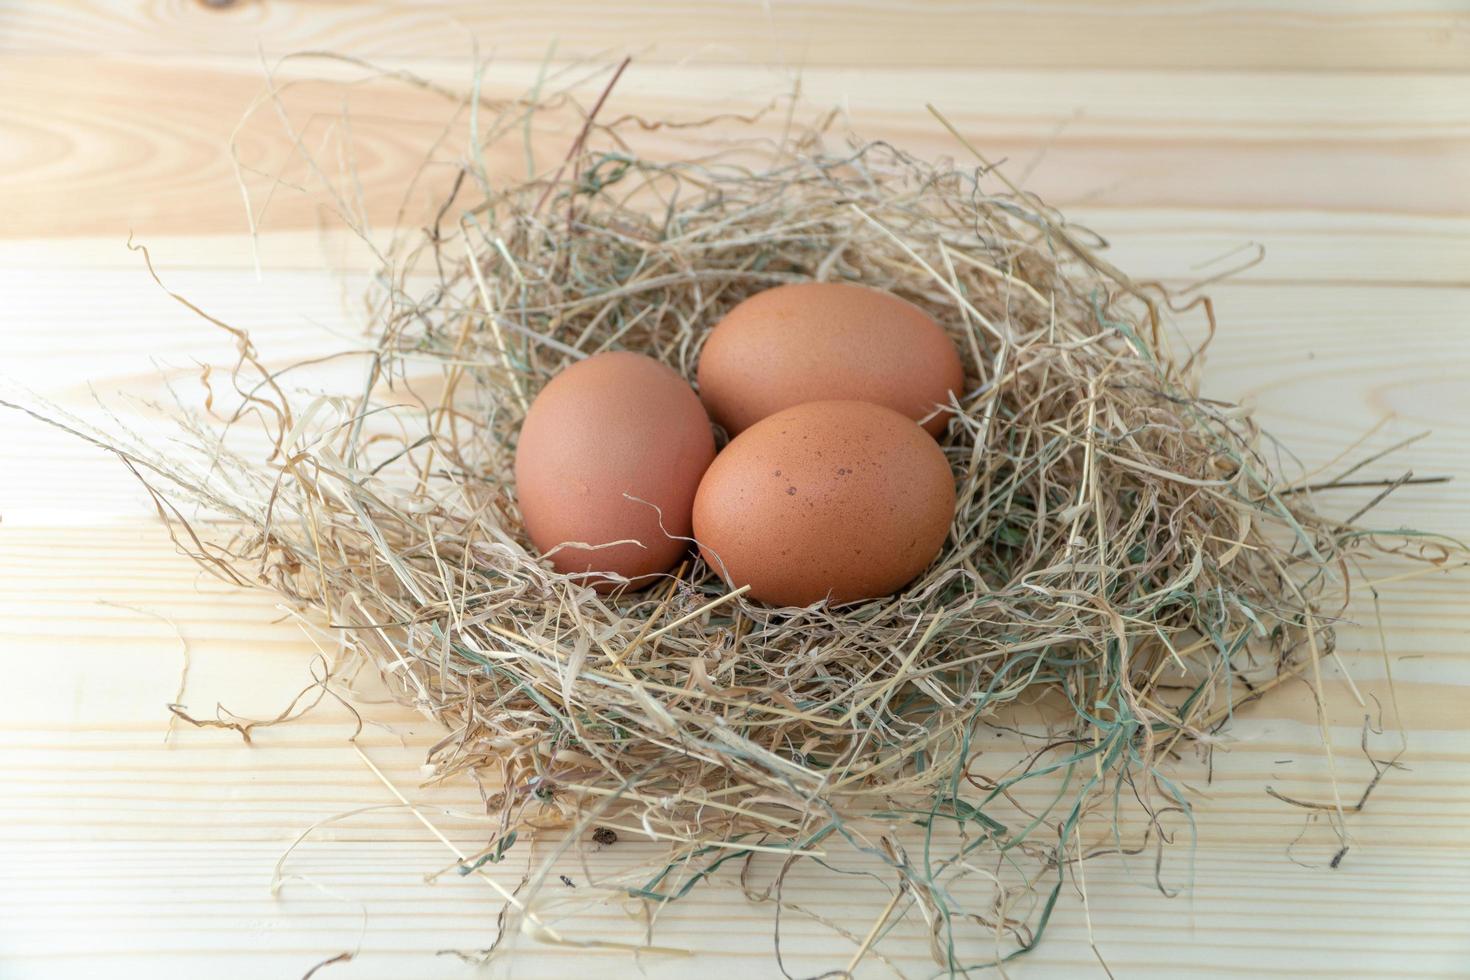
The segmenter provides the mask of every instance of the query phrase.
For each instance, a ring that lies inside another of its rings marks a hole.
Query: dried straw
[[[1373,548],[1440,563],[1458,546],[1408,531],[1377,531],[1322,515],[1314,498],[1335,481],[1291,482],[1247,409],[1199,397],[1200,351],[1215,327],[1210,301],[1130,279],[1099,256],[1093,239],[975,156],[968,164],[926,163],[881,142],[834,143],[818,128],[679,161],[634,152],[625,136],[655,125],[632,117],[599,123],[594,105],[564,162],[522,181],[496,184],[480,162],[487,148],[517,137],[547,102],[465,99],[477,138],[433,224],[399,229],[372,294],[374,339],[356,384],[321,394],[291,389],[238,330],[233,408],[180,416],[199,453],[195,465],[108,437],[145,481],[184,548],[228,581],[261,585],[328,618],[340,642],[339,663],[371,662],[398,698],[443,722],[447,733],[429,755],[438,780],[474,774],[496,826],[478,863],[497,858],[524,828],[609,829],[670,843],[669,865],[631,892],[657,902],[680,896],[726,859],[771,851],[795,860],[844,843],[885,863],[902,887],[851,958],[854,965],[883,934],[896,905],[925,914],[940,963],[962,969],[953,881],[986,864],[996,895],[973,921],[996,936],[986,963],[1032,946],[1082,849],[1080,821],[1134,796],[1146,814],[1189,810],[1186,791],[1163,772],[1167,756],[1228,721],[1234,707],[1290,676],[1317,674],[1346,601],[1353,557]],[[941,443],[957,477],[958,506],[941,556],[899,595],[843,608],[768,609],[730,591],[694,556],[648,591],[605,597],[549,569],[525,539],[511,469],[519,422],[538,389],[570,362],[608,348],[646,352],[691,378],[710,325],[754,290],[806,279],[863,281],[920,304],[948,328],[964,356],[969,380]],[[988,769],[976,745],[1010,703],[1049,704],[1047,738],[1021,765]],[[923,859],[906,851],[901,827],[926,826]],[[1051,780],[1039,807],[1016,797],[1028,780]],[[535,923],[533,891],[516,900],[513,919]],[[1191,346],[1179,330],[1192,322],[1205,337]],[[200,505],[225,525],[185,518]]]

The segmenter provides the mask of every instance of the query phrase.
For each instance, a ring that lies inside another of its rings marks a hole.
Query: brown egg
[[[561,548],[550,556],[554,568],[565,573],[610,572],[635,580],[634,587],[649,584],[649,576],[669,569],[687,549],[693,499],[701,477],[715,455],[710,420],[690,385],[671,368],[646,356],[626,351],[598,354],[563,370],[537,395],[522,426],[515,463],[518,500],[526,528],[534,545],[544,553],[567,541],[599,546],[626,539],[638,542],[599,548]],[[586,579],[604,592],[618,583],[593,577]]]
[[[762,419],[731,442],[705,473],[694,502],[694,533],[706,562],[734,586],[750,585],[750,596],[773,605],[804,606],[825,597],[839,604],[893,593],[918,575],[937,555],[946,537],[954,512],[955,492],[951,470],[941,449],[914,421],[884,406],[854,401],[807,402]]]
[[[947,414],[935,410],[964,388],[963,365],[953,342],[930,316],[913,304],[886,292],[854,284],[814,282],[781,286],[752,295],[729,312],[709,334],[697,368],[701,396],[711,416],[733,436],[763,418],[792,405],[819,400],[863,400],[885,405],[916,420],[932,416],[924,427],[937,436],[947,423]]]

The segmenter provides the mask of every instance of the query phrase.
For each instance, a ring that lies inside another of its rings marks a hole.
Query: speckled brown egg
[[[775,412],[810,400],[862,400],[884,405],[913,419],[926,419],[925,428],[935,436],[943,430],[948,416],[938,409],[964,388],[964,370],[956,347],[941,327],[922,309],[892,294],[856,284],[812,282],[779,286],[753,295],[730,310],[709,335],[697,365],[700,394],[711,416],[733,436]]]
[[[687,551],[692,504],[699,482],[715,453],[709,418],[690,385],[671,368],[646,356],[626,351],[599,354],[566,368],[545,386],[529,409],[520,434],[515,463],[517,494],[526,529],[534,545],[563,573],[613,573],[634,580],[634,587],[649,584],[650,576],[667,570]],[[616,586],[616,581],[590,575],[585,579],[604,591]],[[596,548],[557,547],[567,542],[596,546],[624,540],[632,542]]]
[[[751,597],[776,606],[803,606],[825,598],[839,604],[888,595],[915,578],[939,553],[954,513],[955,491],[951,470],[940,447],[914,420],[878,404],[850,401],[818,401],[787,408],[754,424],[731,442],[708,469],[695,497],[693,527],[705,560],[733,586],[749,585]]]

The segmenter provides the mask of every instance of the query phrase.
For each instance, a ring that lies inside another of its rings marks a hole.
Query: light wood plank
[[[1405,488],[1377,518],[1470,534],[1470,21],[1461,0],[1308,2],[1109,0],[842,2],[835,0],[443,3],[59,2],[0,5],[0,374],[87,413],[92,386],[109,398],[158,395],[161,375],[190,390],[195,360],[224,361],[229,345],[155,290],[122,242],[133,229],[152,245],[170,284],[253,331],[274,364],[353,343],[366,261],[305,201],[282,195],[268,216],[259,283],[223,141],[262,80],[257,54],[325,47],[380,58],[457,87],[469,80],[472,33],[495,58],[485,91],[514,95],[532,79],[553,35],[559,57],[638,55],[608,109],[683,118],[758,105],[787,91],[799,71],[811,110],[843,103],[858,130],[931,156],[958,151],[922,110],[932,100],[1016,175],[1115,242],[1114,260],[1136,275],[1180,282],[1221,269],[1251,241],[1266,244],[1267,261],[1215,293],[1223,330],[1207,368],[1210,393],[1247,400],[1310,465],[1391,413],[1373,447],[1427,428],[1436,433],[1381,470],[1455,475],[1450,486]],[[513,960],[483,974],[435,951],[488,944],[500,902],[482,881],[423,879],[449,856],[402,810],[374,810],[319,830],[287,862],[296,879],[271,898],[270,870],[296,833],[330,815],[391,800],[347,745],[353,719],[335,703],[246,747],[230,732],[165,729],[186,640],[192,667],[184,702],[206,714],[217,700],[250,715],[273,715],[308,680],[314,648],[265,593],[228,591],[173,552],[139,488],[105,455],[9,414],[0,417],[0,977],[295,976],[362,941],[360,955],[321,972],[329,977],[622,975],[740,977],[774,972],[771,906],[747,904],[725,877],[666,911],[657,940],[701,952],[696,960],[561,951],[522,939]],[[1117,976],[1463,976],[1470,959],[1470,721],[1470,591],[1464,579],[1438,575],[1380,586],[1389,660],[1382,658],[1366,589],[1358,591],[1338,651],[1363,695],[1389,705],[1388,669],[1408,725],[1408,754],[1351,824],[1353,848],[1335,872],[1322,867],[1336,842],[1264,789],[1318,799],[1331,791],[1310,692],[1296,682],[1245,708],[1215,748],[1212,771],[1191,751],[1176,773],[1197,789],[1198,842],[1166,852],[1165,877],[1189,889],[1172,901],[1153,892],[1151,858],[1088,862],[1090,920],[1069,888],[1042,950],[1007,970],[1020,980],[1097,975],[1091,936]],[[430,96],[368,85],[353,95],[353,147],[374,226],[391,224],[406,180],[451,107]],[[385,773],[467,849],[485,843],[470,787],[418,788],[434,725],[400,707],[374,706],[362,742]],[[654,852],[628,839],[556,869],[574,880],[554,914],[573,935],[637,938],[626,902],[595,900],[591,883]],[[806,867],[790,878],[784,897],[862,935],[887,898],[872,882]],[[1331,662],[1324,670],[1339,778],[1350,796],[1371,774],[1358,748],[1364,712]],[[854,944],[813,919],[789,912],[780,924],[787,969],[802,976],[843,965]],[[334,152],[344,98],[338,85],[306,85],[291,102],[315,145]],[[906,977],[932,975],[921,924],[907,917],[880,949]],[[267,169],[291,168],[278,124],[265,118],[242,134],[247,159]],[[540,121],[536,152],[551,161],[572,138],[566,121]],[[495,874],[508,887],[546,843],[528,841]],[[150,410],[128,406],[141,433],[163,439],[168,429]],[[1377,753],[1396,749],[1393,712],[1386,707]],[[491,161],[506,174],[521,166],[517,149]],[[1346,493],[1323,504],[1348,510],[1367,497]],[[859,977],[896,975],[870,956]],[[436,201],[435,174],[409,211]],[[653,135],[650,153],[681,149]]]
[[[359,959],[329,971],[345,977],[464,976],[559,978],[580,970],[618,977],[634,968],[625,957],[568,953],[522,943],[517,958],[481,974],[434,954],[436,949],[486,944],[497,905],[460,882],[426,887],[398,868],[431,866],[439,856],[427,847],[403,843],[318,843],[298,866],[343,898],[324,897],[303,884],[289,885],[279,902],[268,898],[259,868],[273,863],[279,848],[272,844],[219,847],[41,847],[17,874],[17,882],[67,887],[63,897],[90,891],[93,900],[73,906],[93,930],[87,948],[29,907],[7,915],[0,936],[16,935],[22,957],[8,964],[7,978],[88,977],[102,955],[123,974],[226,977],[299,976],[313,963],[356,945],[363,908],[368,913],[368,936]],[[1453,909],[1465,900],[1466,864],[1458,858],[1409,850],[1398,867],[1365,863],[1363,870],[1382,883],[1378,892],[1342,887],[1349,874],[1335,876],[1319,903],[1305,905],[1293,899],[1305,883],[1325,876],[1284,864],[1277,851],[1247,850],[1227,860],[1201,859],[1193,895],[1170,902],[1150,894],[1144,868],[1131,875],[1100,869],[1088,886],[1096,895],[1092,917],[1100,948],[1118,977],[1238,976],[1268,958],[1277,974],[1304,977],[1457,977],[1467,950]],[[697,962],[700,975],[716,978],[763,976],[773,961],[769,910],[760,907],[731,914],[737,896],[717,887],[669,913],[667,935],[710,951]],[[1007,971],[1017,978],[1073,978],[1098,973],[1079,910],[1063,905],[1052,927],[1050,956],[1020,961]],[[812,976],[852,945],[802,916],[788,914],[782,922],[782,946],[794,975]],[[160,888],[138,890],[128,882],[156,875],[198,892],[199,900],[184,907]],[[800,897],[849,928],[866,926],[836,895]],[[648,956],[639,963],[654,978],[688,977],[689,960]],[[908,977],[927,976],[932,965],[901,951],[892,957]],[[1157,942],[1125,945],[1108,937],[1147,930],[1161,937]],[[593,920],[602,929],[631,926],[611,907]],[[1413,901],[1416,887],[1432,887],[1443,905]],[[891,977],[895,974],[871,963],[859,977]],[[291,927],[308,916],[319,924],[311,931]],[[32,891],[39,900],[57,893]]]
[[[335,841],[315,844],[296,866],[343,897],[325,897],[303,884],[289,885],[278,902],[268,898],[259,868],[274,863],[275,844],[166,848],[154,846],[43,846],[19,868],[18,881],[66,889],[33,891],[36,898],[92,893],[91,901],[75,906],[93,928],[91,944],[122,972],[225,977],[300,976],[311,964],[356,944],[363,908],[368,912],[368,938],[358,959],[328,971],[344,977],[465,976],[559,978],[582,969],[617,977],[634,968],[627,959],[520,946],[522,954],[495,970],[478,974],[435,954],[433,949],[486,943],[497,905],[462,881],[427,887],[399,868],[432,866],[439,856],[425,845]],[[1194,894],[1171,902],[1150,895],[1145,868],[1130,875],[1100,870],[1089,886],[1097,895],[1092,914],[1100,948],[1119,977],[1233,976],[1252,969],[1252,956],[1268,957],[1280,973],[1307,977],[1456,976],[1466,948],[1456,929],[1455,903],[1467,901],[1463,860],[1409,850],[1398,867],[1365,863],[1364,873],[1379,876],[1381,892],[1342,888],[1343,873],[1313,906],[1292,901],[1304,882],[1324,876],[1283,863],[1275,851],[1251,850],[1228,861],[1201,859]],[[772,959],[769,912],[760,906],[731,915],[736,896],[719,887],[670,912],[668,934],[711,950],[698,963],[699,975],[717,978],[764,976]],[[7,915],[0,935],[17,935],[24,958],[8,964],[7,978],[84,978],[97,962],[70,933],[34,913],[34,906]],[[1007,973],[1021,979],[1090,977],[1097,970],[1079,911],[1063,906],[1053,926],[1051,957],[1019,961]],[[782,945],[796,976],[811,976],[851,945],[797,914],[783,918]],[[138,889],[129,882],[154,876],[196,890],[200,900],[184,908],[162,888]],[[639,963],[654,978],[688,977],[689,960],[649,956]],[[802,895],[814,908],[860,928],[866,923],[844,910],[841,895]],[[1109,935],[1156,928],[1160,941],[1123,948]],[[894,958],[908,977],[927,976],[929,963],[899,952]],[[1437,907],[1414,901],[1412,888],[1429,885],[1444,902]],[[599,909],[596,925],[618,927],[620,911]],[[711,927],[721,919],[760,939],[741,941],[733,931]],[[895,974],[871,963],[859,977],[891,977]],[[310,932],[291,926],[308,916],[320,924]],[[249,898],[227,904],[221,897],[239,894]],[[211,936],[228,937],[227,944],[210,945]]]
[[[1282,282],[1314,284],[1330,283],[1470,286],[1470,216],[1427,216],[1341,212],[1118,208],[1082,205],[1067,208],[1068,219],[1108,241],[1113,262],[1140,279],[1154,278],[1183,284],[1211,276],[1247,259],[1257,243],[1264,249],[1264,261],[1233,276],[1231,283]],[[265,272],[302,271],[373,272],[379,260],[351,234],[341,230],[267,231],[256,246],[241,234],[139,235],[165,270],[216,269],[237,273],[258,261]],[[51,275],[62,265],[69,270],[119,270],[141,277],[142,256],[125,248],[126,235],[53,238],[0,238],[0,268],[33,279],[36,272]],[[386,231],[373,239],[382,248],[389,237]]]
[[[630,50],[658,60],[807,65],[1071,66],[1093,68],[1264,69],[1462,71],[1470,64],[1470,37],[1463,5],[1453,0],[1357,0],[1261,2],[1232,0],[1206,4],[1160,3],[1147,0],[911,0],[902,4],[788,0],[774,2],[650,0],[613,4],[580,0],[505,0],[491,5],[464,0],[428,3],[185,2],[116,4],[98,0],[69,0],[0,8],[0,52],[126,52],[170,57],[183,51],[252,56],[258,42],[274,53],[312,48],[450,60],[471,58],[470,38],[500,58],[538,60],[553,39],[566,55]]]
[[[197,711],[220,699],[241,712],[272,713],[306,674],[313,649],[292,626],[271,623],[269,596],[199,586],[191,568],[171,555],[156,527],[115,525],[74,531],[10,529],[0,536],[0,596],[27,582],[25,602],[0,600],[1,642],[14,663],[41,665],[0,690],[0,880],[0,940],[9,976],[80,976],[100,961],[182,975],[213,958],[228,957],[224,977],[304,968],[356,943],[364,910],[369,918],[363,955],[344,976],[461,975],[455,963],[433,959],[435,949],[486,944],[499,900],[479,881],[421,879],[447,861],[408,815],[393,809],[365,813],[316,832],[286,866],[315,883],[293,881],[276,901],[266,891],[272,867],[292,838],[316,820],[389,799],[347,746],[351,717],[331,702],[294,726],[260,732],[252,748],[230,733],[182,729],[165,745],[163,703],[174,696],[180,652],[173,628],[149,616],[95,601],[125,603],[171,619],[189,643],[194,665],[186,701]],[[1386,617],[1395,638],[1399,698],[1415,707],[1407,769],[1385,779],[1368,811],[1353,820],[1354,850],[1337,872],[1296,866],[1282,849],[1303,830],[1300,813],[1265,796],[1265,786],[1310,796],[1327,792],[1310,697],[1290,688],[1244,712],[1219,749],[1209,785],[1196,759],[1182,767],[1200,781],[1198,853],[1181,844],[1166,854],[1167,881],[1193,885],[1187,898],[1166,900],[1151,890],[1151,861],[1093,861],[1087,870],[1094,932],[1111,966],[1129,976],[1232,973],[1268,955],[1273,968],[1323,976],[1355,971],[1452,976],[1467,949],[1461,910],[1470,893],[1470,863],[1458,835],[1470,813],[1470,789],[1459,777],[1470,751],[1463,701],[1470,677],[1441,669],[1464,662],[1458,588],[1444,579],[1384,588]],[[770,965],[770,908],[745,904],[723,879],[667,910],[660,941],[701,950],[700,970],[716,977],[749,975]],[[362,742],[377,764],[464,848],[481,846],[473,796],[463,785],[412,791],[435,728],[398,707],[379,707]],[[810,870],[794,875],[785,897],[860,933],[884,899],[876,887]],[[1042,955],[1018,965],[1017,977],[1061,977],[1086,965],[1087,935],[1080,905],[1069,892]],[[846,942],[810,919],[787,915],[782,950],[807,974],[829,966]],[[655,853],[632,839],[557,867],[583,889]],[[1368,774],[1355,749],[1359,720],[1342,684],[1329,680],[1341,774],[1354,785]],[[618,903],[599,902],[563,923],[582,935],[633,936],[636,930]],[[1341,649],[1364,691],[1384,699],[1369,630],[1349,629]],[[514,976],[554,976],[587,959],[523,941]],[[928,972],[917,924],[908,922],[894,937],[891,954],[909,976]],[[1321,864],[1326,839],[1309,832],[1292,853],[1299,861]],[[645,964],[654,976],[687,976],[686,962],[653,957]],[[537,849],[528,845],[496,874],[510,886]],[[68,705],[33,697],[43,681],[74,692]],[[78,918],[89,923],[82,942],[70,941]],[[1436,609],[1448,617],[1448,629],[1434,629]],[[610,970],[628,961],[597,957]],[[890,975],[872,963],[863,976]]]
[[[1385,416],[1394,416],[1371,445],[1383,446],[1427,429],[1434,434],[1400,458],[1381,463],[1375,476],[1397,476],[1404,468],[1461,478],[1449,486],[1402,489],[1381,510],[1382,521],[1428,523],[1470,539],[1470,330],[1470,290],[1442,287],[1395,287],[1262,281],[1222,284],[1212,289],[1222,327],[1207,362],[1207,391],[1226,400],[1243,399],[1258,406],[1267,425],[1310,464],[1324,462]],[[155,397],[166,379],[188,400],[198,401],[198,363],[228,364],[233,341],[162,294],[140,269],[94,268],[85,291],[72,288],[75,272],[40,269],[0,270],[0,290],[27,313],[27,327],[8,341],[5,374],[83,416],[105,421],[91,399],[94,391],[114,406],[133,412],[129,423],[149,438],[168,438],[172,425],[134,400]],[[169,284],[233,324],[249,328],[266,362],[277,367],[361,344],[363,277],[290,269],[272,271],[260,282],[247,270],[171,268],[176,252],[165,241],[156,250]],[[27,419],[7,418],[8,452],[16,462],[7,477],[4,519],[11,523],[75,523],[103,517],[152,513],[146,497],[111,457]],[[1156,263],[1130,267],[1141,277],[1166,271],[1171,259],[1161,250]],[[348,384],[356,368],[346,360],[331,375]]]
[[[1141,208],[1402,213],[1441,218],[1470,214],[1470,76],[1261,74],[901,69],[890,71],[831,68],[806,71],[801,78],[809,115],[835,104],[849,106],[852,126],[868,137],[890,138],[921,155],[955,155],[961,150],[922,108],[934,100],[995,159],[1007,159],[1011,173],[1056,204]],[[0,230],[7,237],[242,232],[248,229],[232,167],[223,148],[246,106],[261,90],[261,65],[245,58],[147,60],[116,57],[0,57],[0,88],[19,95],[0,108],[0,130],[6,137],[0,189],[10,207]],[[453,117],[454,105],[436,95],[380,82],[346,94],[340,84],[304,83],[286,96],[297,125],[336,179],[340,161],[351,160],[363,187],[364,211],[375,225],[392,224],[427,147]],[[608,110],[677,119],[753,109],[790,90],[789,78],[745,67],[637,65],[625,75]],[[275,114],[265,111],[241,132],[243,162],[291,180],[309,180]],[[319,227],[321,201],[282,190],[275,195],[264,226],[284,230]],[[518,95],[535,79],[535,63],[496,65],[485,77],[488,96]],[[556,160],[575,135],[569,119],[542,118],[537,130],[540,161]],[[430,169],[408,209],[412,218],[434,209],[452,170],[443,163]],[[438,62],[403,63],[460,89],[471,81],[467,68]],[[688,152],[691,139],[658,132],[635,138],[647,153]],[[524,171],[522,151],[509,143],[490,155],[491,168],[505,175]],[[785,117],[773,112],[752,131],[777,136]],[[268,186],[262,178],[246,175],[259,204]],[[343,108],[351,112],[351,140],[341,143]],[[589,102],[602,85],[600,78],[580,87]]]

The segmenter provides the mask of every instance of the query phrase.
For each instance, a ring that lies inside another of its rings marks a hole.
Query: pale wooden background
[[[1266,263],[1215,290],[1224,330],[1208,368],[1213,393],[1247,399],[1308,462],[1320,463],[1384,417],[1370,449],[1430,427],[1435,434],[1372,474],[1453,473],[1457,484],[1403,490],[1377,518],[1470,536],[1470,10],[1465,0],[869,2],[827,0],[438,3],[11,2],[0,3],[0,374],[68,406],[148,392],[229,348],[155,290],[123,243],[130,229],[150,245],[171,285],[251,330],[277,363],[338,346],[359,327],[353,279],[330,274],[312,211],[287,205],[273,214],[258,282],[222,142],[262,79],[259,55],[321,47],[370,56],[460,83],[471,69],[470,34],[497,60],[489,85],[509,92],[531,77],[555,37],[559,56],[639,53],[618,92],[618,108],[688,115],[760,102],[787,89],[798,69],[811,104],[844,103],[857,127],[924,153],[955,152],[921,107],[930,100],[1040,192],[1116,241],[1115,260],[1137,276],[1183,281],[1219,267],[1202,265],[1253,241],[1268,246]],[[332,707],[246,746],[228,732],[164,730],[187,646],[190,707],[272,715],[307,681],[311,644],[262,595],[227,592],[173,552],[137,487],[99,452],[9,413],[0,422],[0,978],[135,976],[295,977],[343,950],[358,953],[318,977],[470,976],[474,970],[436,950],[483,947],[493,935],[499,898],[478,880],[423,881],[450,857],[403,809],[374,809],[318,831],[292,855],[280,897],[267,892],[274,862],[315,820],[393,800],[348,746],[349,716]],[[1097,861],[1087,868],[1092,930],[1114,976],[1470,976],[1470,589],[1462,574],[1383,584],[1383,615],[1410,751],[1351,826],[1354,847],[1337,871],[1321,868],[1332,842],[1320,827],[1303,829],[1302,814],[1264,794],[1265,786],[1318,798],[1329,791],[1308,691],[1288,684],[1231,728],[1199,805],[1193,889],[1169,902],[1149,890],[1149,868]],[[700,951],[699,960],[569,952],[522,942],[503,976],[774,976],[770,912],[717,883],[668,913],[659,941]],[[398,709],[378,708],[363,742],[383,772],[470,850],[479,846],[468,791],[415,789],[432,726]],[[413,96],[381,104],[361,160],[368,210],[381,220],[421,144]],[[1013,978],[1099,975],[1079,901],[1068,893],[1044,949],[1008,970]],[[843,966],[853,944],[797,914],[784,919],[782,947],[794,976]],[[1357,748],[1363,714],[1333,668],[1327,680],[1340,778],[1351,799],[1370,772]],[[794,888],[800,902],[862,934],[881,905],[855,900],[842,882],[808,874]],[[1385,667],[1362,600],[1341,648],[1360,689],[1386,701]],[[902,976],[933,973],[917,925],[906,922],[882,948]],[[581,924],[629,940],[638,929],[617,903],[596,907]],[[511,886],[525,865],[510,861],[496,875]],[[870,957],[860,975],[894,975]]]

